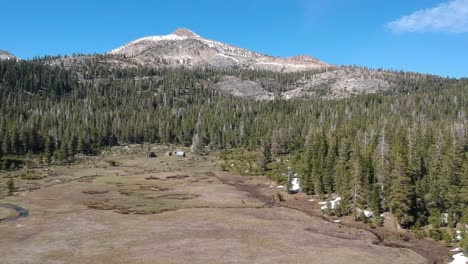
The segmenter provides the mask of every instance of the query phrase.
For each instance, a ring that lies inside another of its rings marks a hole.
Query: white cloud
[[[440,32],[463,33],[468,32],[468,0],[452,0],[452,1],[441,4],[435,7],[417,11],[410,15],[402,17],[387,24],[390,29],[395,32]]]

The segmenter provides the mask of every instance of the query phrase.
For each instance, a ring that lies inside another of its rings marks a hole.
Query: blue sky
[[[47,0],[18,0],[2,2],[2,14],[0,18],[4,26],[0,38],[0,49],[5,49],[22,58],[30,58],[37,55],[105,52],[143,36],[168,34],[178,28],[187,27],[202,36],[276,56],[291,56],[299,54],[307,54],[333,64],[353,64],[379,68],[399,69],[457,77],[468,77],[468,0],[437,1],[433,0],[416,1],[400,0],[386,1],[364,0],[281,0],[203,0],[193,1],[171,0],[164,1],[140,0],[83,0],[79,1]]]

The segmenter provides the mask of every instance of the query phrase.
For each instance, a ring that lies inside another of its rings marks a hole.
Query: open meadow
[[[15,180],[20,191],[0,199],[0,204],[16,205],[29,211],[29,215],[19,219],[0,222],[0,248],[2,264],[39,263],[230,263],[403,263],[429,263],[428,259],[412,250],[381,245],[374,234],[363,229],[331,222],[307,212],[282,206],[274,197],[279,190],[274,183],[264,177],[237,176],[220,170],[219,161],[214,155],[206,158],[166,156],[167,149],[159,148],[155,150],[158,157],[150,158],[143,152],[112,154],[83,158],[77,164],[29,170],[31,174],[38,175],[42,179],[30,180]],[[11,219],[19,214],[14,209],[0,208],[0,219]],[[306,200],[305,195],[290,196],[284,190],[285,204]]]

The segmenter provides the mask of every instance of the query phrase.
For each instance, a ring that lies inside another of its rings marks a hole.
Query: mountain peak
[[[292,72],[303,71],[320,68],[329,66],[327,64],[308,56],[301,56],[290,58],[277,58],[217,41],[204,38],[186,28],[180,28],[168,35],[162,36],[151,36],[138,39],[122,46],[109,52],[110,54],[123,55],[133,59],[137,63],[142,64],[148,67],[158,67],[162,65],[197,67],[232,68],[237,68],[241,67],[251,69],[257,69],[284,72]]]
[[[196,34],[192,31],[186,28],[180,28],[178,29],[171,34],[176,35],[182,37],[186,37],[191,38],[200,37],[200,36]]]
[[[0,50],[0,60],[4,60],[15,59],[17,58],[12,54],[9,52],[4,50]]]

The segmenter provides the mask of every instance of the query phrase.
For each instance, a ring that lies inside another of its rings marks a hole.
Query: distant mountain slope
[[[8,51],[0,50],[0,60],[3,60],[16,59],[16,56],[15,56],[9,52]]]
[[[439,85],[441,87],[452,81],[441,77],[397,71],[375,70],[357,66],[338,66],[330,65],[308,56],[299,56],[291,58],[278,58],[216,41],[203,38],[187,29],[180,29],[169,35],[141,38],[104,54],[45,57],[40,61],[47,64],[62,67],[77,74],[78,80],[84,83],[98,82],[119,79],[127,79],[137,82],[144,80],[151,80],[151,84],[158,84],[164,78],[164,73],[189,71],[188,83],[227,95],[262,100],[306,98],[310,97],[343,98],[355,95],[383,92],[404,92],[412,90],[425,89]]]
[[[136,63],[141,65],[150,66],[170,65],[174,66],[178,65],[200,67],[229,68],[235,67],[249,69],[269,70],[273,71],[288,72],[302,71],[321,68],[329,65],[314,58],[307,56],[298,56],[290,58],[279,58],[266,55],[220,42],[203,38],[187,29],[179,29],[171,34],[164,36],[153,36],[141,38],[109,52],[109,54],[120,55],[130,58]]]

